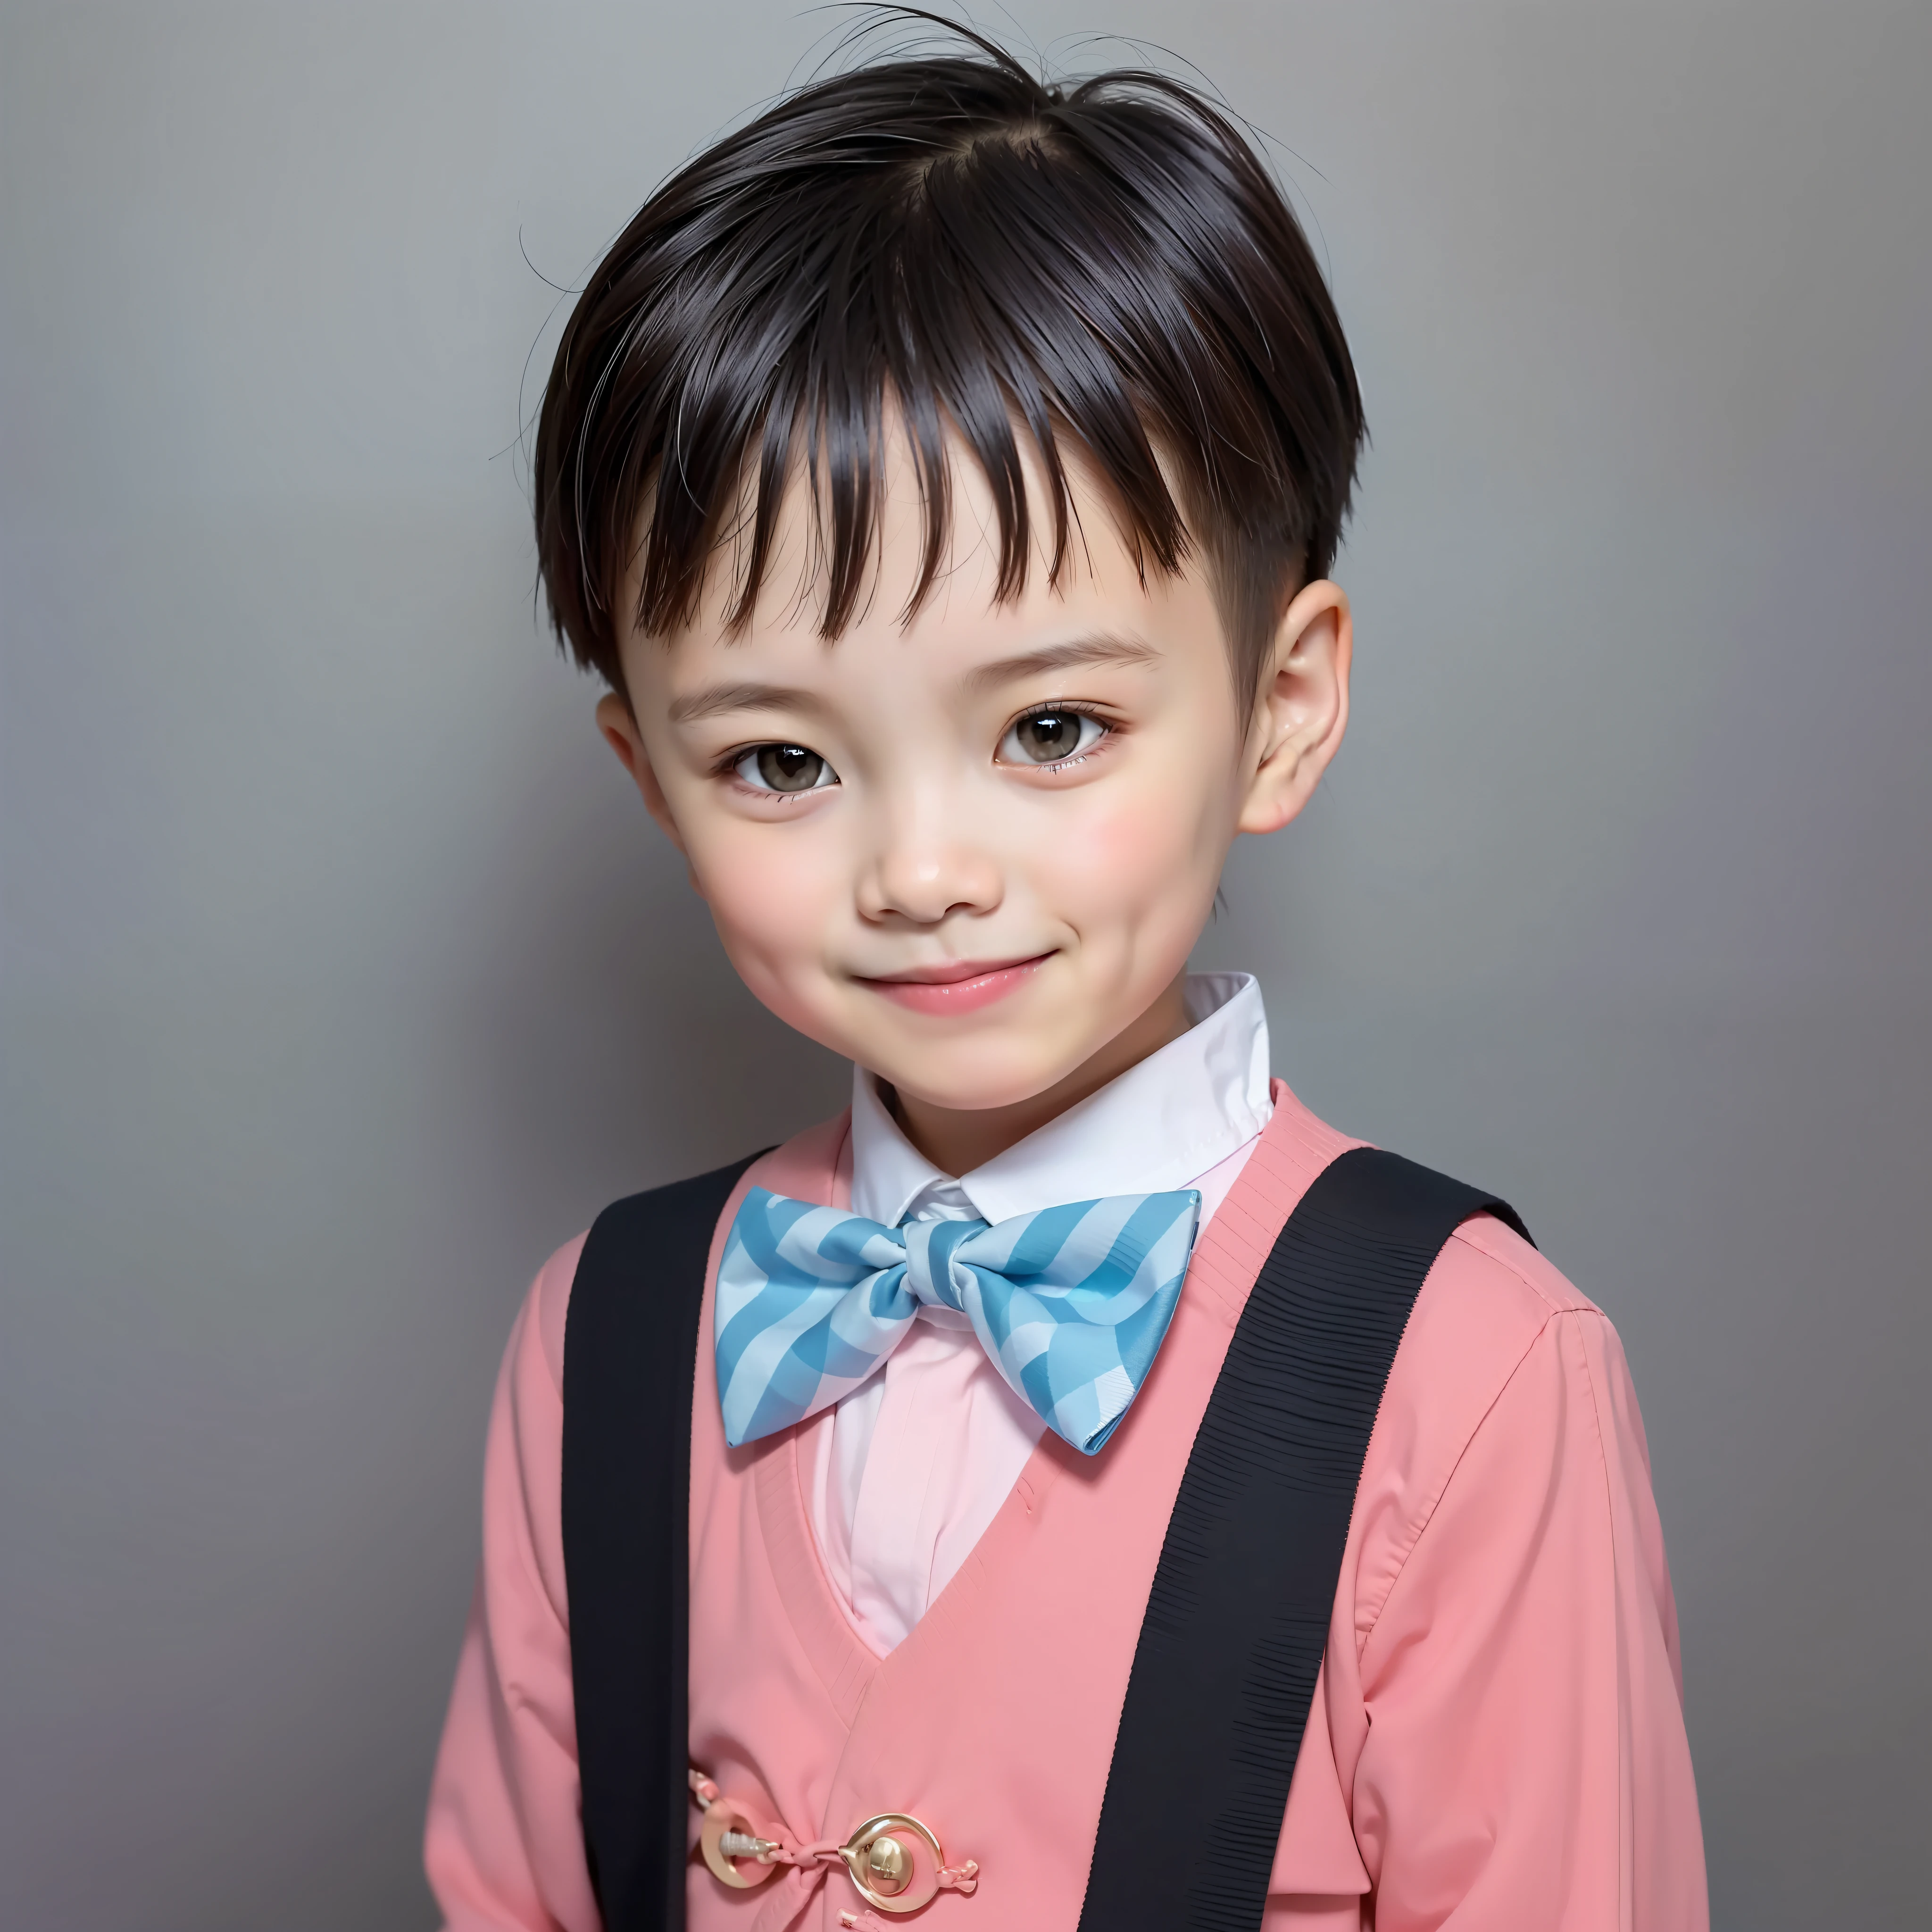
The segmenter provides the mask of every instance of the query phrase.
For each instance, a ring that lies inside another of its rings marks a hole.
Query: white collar
[[[913,1147],[888,1112],[867,1071],[855,1065],[851,1118],[853,1210],[888,1226],[928,1214],[972,1215],[992,1222],[1061,1204],[1118,1194],[1161,1191],[1186,1186],[1252,1139],[1265,1126],[1271,1112],[1267,1022],[1257,982],[1246,974],[1190,974],[1184,988],[1191,1028],[1006,1151],[958,1179],[943,1174]]]

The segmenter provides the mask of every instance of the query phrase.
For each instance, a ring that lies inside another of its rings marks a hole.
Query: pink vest
[[[712,1376],[711,1282],[701,1322],[692,1460],[691,1748],[693,1762],[764,1826],[800,1840],[841,1838],[880,1812],[910,1813],[936,1832],[950,1862],[978,1862],[975,1896],[942,1893],[921,1918],[937,1928],[1072,1928],[1080,1912],[1125,1684],[1166,1526],[1196,1431],[1248,1292],[1279,1231],[1313,1175],[1352,1143],[1289,1103],[1281,1108],[1198,1246],[1177,1312],[1149,1379],[1102,1456],[1088,1460],[1048,1432],[968,1562],[904,1642],[882,1661],[851,1628],[824,1572],[809,1528],[794,1431],[731,1451],[725,1446]],[[1358,1894],[1366,1883],[1339,1797],[1325,1726],[1312,1722],[1296,1786],[1306,1845],[1286,1848],[1302,1890]],[[696,1864],[688,1892],[692,1932],[756,1924],[773,1932],[803,1905],[806,1924],[831,1926],[864,1905],[841,1870],[818,1880],[824,1895],[804,1905],[802,1874],[734,1892]],[[736,1200],[751,1184],[837,1206],[850,1201],[838,1123],[777,1149],[744,1177],[713,1239],[712,1277]]]
[[[1683,1725],[1676,1619],[1635,1396],[1611,1325],[1543,1258],[1497,1221],[1478,1217],[1450,1238],[1419,1293],[1384,1394],[1358,1487],[1324,1660],[1274,1860],[1265,1926],[1412,1932],[1456,1926],[1610,1932],[1702,1932],[1707,1923],[1696,1804]],[[1138,1400],[1101,1456],[1084,1459],[1048,1434],[973,1556],[904,1642],[881,1661],[851,1630],[820,1570],[800,1481],[795,1431],[728,1452],[716,1400],[707,1296],[692,1423],[690,1758],[764,1825],[802,1842],[844,1838],[878,1812],[909,1812],[936,1832],[950,1862],[977,1861],[975,1892],[944,1892],[904,1925],[926,1932],[1075,1932],[1139,1619],[1192,1436],[1250,1288],[1279,1230],[1315,1175],[1352,1142],[1315,1119],[1277,1082],[1271,1124],[1198,1246],[1174,1324]],[[564,1333],[580,1241],[570,1243],[541,1271],[506,1355],[485,1456],[483,1564],[434,1778],[425,1862],[452,1932],[598,1932],[582,1842],[560,1505]],[[862,1904],[842,1871],[730,1891],[694,1859],[688,1892],[691,1932],[830,1932]],[[842,1119],[765,1156],[745,1179],[832,1204],[845,1202]]]

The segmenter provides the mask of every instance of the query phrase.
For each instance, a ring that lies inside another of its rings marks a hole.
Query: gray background
[[[727,1157],[831,1109],[844,1076],[736,986],[677,868],[592,733],[591,688],[562,668],[532,626],[531,550],[513,448],[530,347],[554,341],[554,304],[664,169],[784,81],[828,21],[782,3],[435,7],[68,4],[0,10],[4,1329],[0,1345],[0,1922],[91,1932],[425,1927],[432,1909],[416,1874],[422,1795],[468,1593],[481,1435],[496,1356],[530,1274],[615,1194]],[[1505,1191],[1628,1342],[1646,1412],[1684,1628],[1690,1716],[1720,1927],[1900,1924],[1918,1919],[1928,1807],[1927,1264],[1922,1237],[1932,1071],[1927,551],[1932,534],[1932,9],[1817,4],[1028,4],[1022,24],[1040,44],[1096,24],[1178,44],[1294,152],[1283,161],[1328,262],[1361,367],[1376,440],[1344,567],[1358,602],[1360,670],[1352,742],[1304,820],[1238,855],[1204,946],[1261,973],[1275,1024],[1276,1065],[1317,1109],[1348,1126]]]

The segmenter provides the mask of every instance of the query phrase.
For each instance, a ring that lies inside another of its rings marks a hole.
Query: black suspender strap
[[[1383,1150],[1359,1148],[1341,1156],[1316,1179],[1282,1229],[1246,1304],[1192,1448],[1162,1550],[1130,1675],[1106,1792],[1079,1932],[1253,1932],[1260,1925],[1287,1797],[1328,1632],[1356,1490],[1382,1391],[1415,1298],[1438,1252],[1462,1220],[1488,1211],[1528,1236],[1513,1210],[1493,1198]]]
[[[689,1793],[686,1783],[690,1436],[700,1316],[710,1242],[727,1198],[753,1156],[715,1172],[618,1202],[597,1218],[580,1255],[566,1328],[562,1516],[584,1830],[589,1868],[608,1932],[676,1932],[683,1926]]]

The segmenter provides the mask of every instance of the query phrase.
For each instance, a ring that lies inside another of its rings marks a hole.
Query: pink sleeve
[[[1359,1749],[1352,1767],[1352,1822],[1373,1892],[1376,1932],[1520,1925],[1563,1932],[1702,1932],[1708,1921],[1700,1827],[1683,1718],[1676,1621],[1641,1423],[1620,1343],[1608,1320],[1573,1292],[1535,1328],[1399,1556],[1378,1613],[1359,1638]],[[1509,1238],[1485,1230],[1480,1244],[1492,1250]],[[1466,1245],[1451,1267],[1480,1265]]]
[[[579,1820],[579,1790],[561,1531],[562,1364],[564,1318],[582,1239],[558,1251],[539,1275],[517,1319],[496,1385],[484,1458],[482,1561],[433,1780],[425,1837],[425,1869],[450,1932],[600,1932],[601,1921],[586,1869]]]

